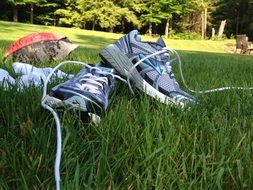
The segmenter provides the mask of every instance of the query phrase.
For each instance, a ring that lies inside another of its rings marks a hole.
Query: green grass
[[[253,98],[252,91],[231,91],[208,94],[192,94],[197,98],[198,104],[186,109],[181,109],[163,105],[142,93],[132,96],[125,84],[119,83],[114,92],[108,109],[99,126],[81,123],[79,119],[67,111],[61,114],[63,145],[61,169],[62,189],[192,189],[253,189]],[[51,115],[40,107],[41,88],[37,89],[30,87],[21,92],[17,92],[15,88],[9,91],[0,90],[0,189],[54,189],[54,165],[56,136],[55,123]],[[227,85],[253,86],[253,56],[223,53],[224,44],[228,41],[200,41],[166,40],[167,45],[178,50],[182,59],[185,77],[191,88],[199,90]],[[99,61],[98,53],[103,47],[119,38],[123,34],[115,34],[74,29],[49,27],[5,22],[0,21],[0,57],[13,40],[31,32],[44,31],[50,31],[65,35],[81,46],[72,53],[68,59],[95,63]],[[185,90],[178,74],[178,65],[173,65],[177,80]],[[10,61],[0,67],[6,69],[13,74]],[[48,62],[39,66],[56,66],[56,62]],[[80,67],[70,67],[71,71],[75,72]],[[142,39],[154,41],[156,39],[145,37]]]

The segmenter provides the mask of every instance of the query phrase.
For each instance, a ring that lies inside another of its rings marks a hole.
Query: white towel
[[[8,90],[12,87],[11,86],[16,84],[18,88],[18,90],[22,90],[25,87],[30,87],[28,86],[33,85],[36,87],[42,84],[42,83],[52,71],[54,69],[49,67],[43,68],[38,68],[32,65],[24,63],[18,62],[14,62],[12,65],[14,72],[20,76],[15,80],[6,70],[2,69],[0,69],[0,85],[3,86],[4,90]],[[53,77],[54,78],[61,78],[59,79],[66,78],[71,78],[75,75],[67,74],[59,70],[58,70],[54,72]]]
[[[52,72],[53,68],[48,67],[42,68],[38,68],[32,65],[24,63],[18,62],[14,62],[12,65],[13,68],[15,73],[22,75],[34,75],[31,77],[25,77],[27,78],[31,78],[31,82],[30,80],[31,83],[33,79],[36,76],[43,80],[44,81],[48,75]],[[73,75],[67,74],[59,70],[58,69],[55,73],[54,71],[53,77],[61,78],[69,78],[73,77]]]
[[[10,89],[10,86],[15,84],[15,79],[11,76],[9,75],[8,71],[4,70],[5,69],[0,69],[0,85],[3,86],[4,89],[6,90]]]

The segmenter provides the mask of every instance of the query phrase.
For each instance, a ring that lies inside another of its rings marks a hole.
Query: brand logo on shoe
[[[155,70],[160,74],[162,73],[160,66],[156,61],[153,61],[148,58],[149,59],[146,59],[142,62],[144,63],[151,67]],[[139,55],[140,59],[146,58],[145,57],[145,55],[141,54]]]

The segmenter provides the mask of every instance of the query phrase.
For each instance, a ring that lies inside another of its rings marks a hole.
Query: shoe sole
[[[49,105],[49,106],[57,109],[61,109],[76,110],[78,111],[79,110],[89,116],[90,120],[97,125],[100,121],[101,119],[99,115],[99,113],[101,113],[102,108],[93,101],[87,98],[84,98],[85,99],[91,104],[87,105],[83,103],[83,97],[81,97],[77,95],[70,98],[66,100],[61,100],[57,98],[47,95],[45,98],[45,104]]]
[[[101,50],[99,54],[103,61],[105,62],[116,69],[122,77],[127,78],[128,74],[128,71],[132,68],[133,64],[127,56],[123,53],[121,51],[116,45],[112,44]],[[180,102],[176,102],[176,101],[160,92],[144,80],[137,70],[138,69],[134,69],[132,73],[130,73],[130,80],[134,82],[136,87],[150,96],[156,99],[165,104],[170,105],[172,104],[183,107],[184,103]]]

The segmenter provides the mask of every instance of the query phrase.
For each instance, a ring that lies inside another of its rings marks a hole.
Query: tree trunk
[[[201,31],[202,35],[202,40],[204,40],[206,36],[207,22],[207,9],[204,4],[204,0],[202,0],[202,4],[203,8],[201,14],[201,29],[202,33]]]
[[[212,40],[215,36],[215,30],[216,29],[212,28]]]
[[[165,37],[167,40],[169,33],[170,19],[169,17],[168,17],[166,22],[165,33]]]
[[[125,31],[125,22],[124,18],[122,18],[121,23],[121,28],[123,34]]]
[[[204,39],[206,39],[206,38],[207,34],[206,36],[207,32],[207,8],[205,8],[204,13]]]
[[[92,29],[94,32],[95,28],[95,21],[93,21],[92,25]]]
[[[83,21],[83,29],[86,29],[86,21]]]
[[[153,23],[149,22],[149,26],[148,33],[149,31],[149,36],[152,36],[152,24]]]
[[[31,3],[30,8],[30,23],[33,24],[34,16],[34,5],[35,4]]]
[[[201,29],[202,31],[202,39],[203,41],[206,37],[207,23],[207,8],[204,8],[202,11],[201,23],[202,23]]]
[[[109,32],[113,33],[114,27],[110,27],[109,30]]]
[[[18,9],[17,5],[13,5],[13,20],[14,22],[18,22]]]
[[[54,14],[54,23],[53,21],[55,27],[57,24],[56,18]]]

